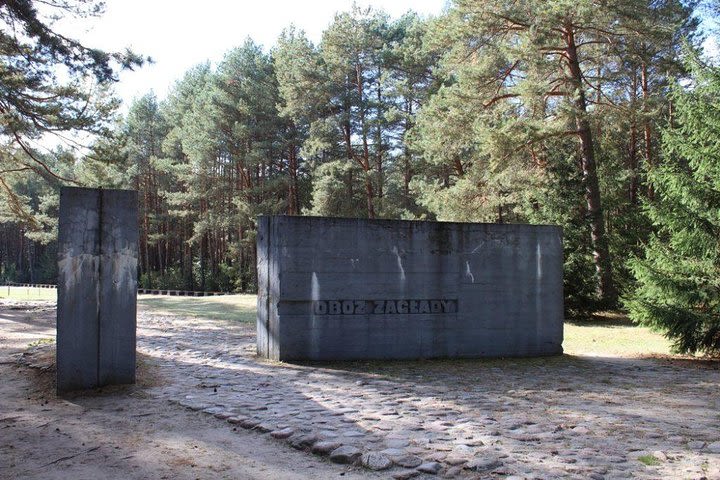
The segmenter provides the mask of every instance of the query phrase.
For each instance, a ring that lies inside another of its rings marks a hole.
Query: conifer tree
[[[631,317],[638,323],[664,331],[678,352],[688,353],[703,352],[711,354],[720,354],[720,142],[720,69],[702,66],[695,58],[692,62],[692,85],[686,88],[677,85],[672,95],[675,107],[673,123],[663,134],[663,147],[666,158],[664,163],[650,172],[650,178],[655,187],[655,201],[648,206],[648,213],[658,231],[647,244],[644,258],[635,260],[632,265],[638,286],[626,302]]]
[[[118,69],[136,67],[145,62],[143,58],[131,52],[108,52],[87,46],[54,30],[56,19],[64,17],[87,18],[103,14],[104,2],[96,0],[9,0],[0,2],[0,199],[6,200],[13,219],[22,224],[31,232],[42,232],[43,220],[30,213],[33,209],[12,186],[9,176],[16,174],[35,175],[57,187],[60,183],[75,181],[51,167],[52,155],[38,153],[37,141],[48,135],[56,135],[63,139],[68,132],[106,133],[119,102],[110,95],[108,87],[116,79]]]
[[[47,133],[81,130],[95,132],[104,127],[117,103],[96,94],[98,87],[115,80],[117,68],[130,68],[143,64],[143,59],[129,51],[114,53],[88,47],[53,30],[53,20],[62,16],[88,17],[101,15],[104,3],[93,0],[50,0],[41,2],[29,0],[0,1],[0,137],[8,146],[0,150],[0,166],[16,170],[20,168],[50,177],[58,177],[33,150],[32,141]],[[44,13],[38,10],[37,4],[42,4]],[[24,159],[19,159],[18,151],[24,153]],[[96,83],[88,89],[88,82]],[[60,71],[65,78],[61,79]]]
[[[565,154],[576,158],[584,190],[583,206],[578,212],[586,221],[596,274],[597,298],[608,307],[614,305],[618,297],[600,172],[604,153],[600,149],[604,125],[602,115],[610,109],[622,110],[626,95],[617,86],[626,75],[622,62],[633,54],[636,43],[651,44],[659,48],[673,40],[684,11],[677,0],[669,0],[681,13],[672,15],[643,0],[615,0],[604,2],[588,0],[530,0],[521,2],[454,0],[447,14],[438,20],[431,33],[432,43],[446,52],[440,64],[445,83],[419,115],[418,144],[434,160],[445,159],[439,166],[445,175],[442,184],[457,190],[464,197],[497,209],[497,221],[506,221],[515,196],[528,188],[519,174],[523,169],[530,184],[548,174],[547,160],[555,156],[551,151],[558,139],[573,139],[574,147]],[[539,195],[535,205],[542,207]]]

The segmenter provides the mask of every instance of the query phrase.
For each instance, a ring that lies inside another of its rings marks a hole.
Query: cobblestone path
[[[546,359],[402,362],[359,362],[317,365],[301,365],[266,362],[255,357],[255,326],[141,313],[138,319],[139,351],[154,358],[168,382],[151,390],[154,394],[193,410],[204,411],[239,427],[254,430],[339,463],[362,462],[368,469],[385,470],[389,478],[699,478],[720,479],[720,370],[718,364],[677,360],[583,357],[564,356]]]

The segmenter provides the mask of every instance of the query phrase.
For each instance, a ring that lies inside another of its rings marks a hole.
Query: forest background
[[[569,316],[583,317],[594,311],[626,305],[637,318],[653,323],[643,296],[657,295],[657,272],[679,258],[652,256],[648,249],[673,243],[666,216],[671,210],[685,230],[698,228],[698,212],[715,205],[717,185],[712,179],[696,199],[672,173],[697,171],[684,147],[705,148],[699,158],[719,160],[717,145],[705,145],[703,118],[712,119],[716,109],[703,113],[691,133],[678,134],[679,120],[718,96],[711,86],[695,104],[684,98],[714,81],[700,58],[701,45],[709,33],[699,27],[716,17],[715,5],[683,0],[526,0],[521,2],[453,0],[439,17],[426,18],[411,12],[393,19],[382,11],[359,7],[337,14],[316,45],[298,27],[288,27],[268,51],[248,38],[214,66],[207,62],[188,70],[162,102],[151,92],[135,100],[121,116],[112,89],[113,71],[95,72],[91,90],[79,82],[69,87],[50,74],[58,89],[74,95],[72,108],[48,113],[55,123],[27,114],[30,107],[49,103],[24,97],[33,75],[16,78],[23,61],[7,56],[0,76],[3,135],[0,199],[0,282],[54,283],[57,275],[56,250],[58,195],[60,185],[138,189],[140,202],[140,286],[147,288],[255,292],[255,217],[264,214],[310,215],[474,222],[557,224],[564,228],[566,305]],[[708,313],[692,342],[678,345],[682,351],[711,350],[720,344],[716,292],[681,302]],[[73,129],[92,132],[89,150],[62,144],[49,153],[34,149],[28,139]],[[717,291],[717,246],[705,238],[701,284]],[[125,67],[141,65],[142,59],[129,52],[113,59]],[[2,12],[5,23],[17,21],[13,9]],[[718,231],[715,217],[708,219],[710,239]],[[6,33],[0,46],[16,55]]]

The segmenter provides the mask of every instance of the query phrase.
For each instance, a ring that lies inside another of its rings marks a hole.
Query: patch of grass
[[[638,461],[642,463],[647,466],[657,466],[661,464],[662,463],[659,459],[652,455],[643,455],[638,457]]]
[[[572,355],[586,355],[590,354],[616,356],[665,355],[671,355],[671,344],[664,336],[645,327],[637,326],[625,316],[616,312],[607,312],[596,316],[590,321],[584,322],[583,321],[565,323],[563,348],[565,352]]]
[[[592,320],[585,322],[566,322],[563,349],[569,355],[630,356],[653,355],[667,355],[671,354],[669,341],[660,334],[634,324],[625,316],[616,312],[608,312],[595,316]],[[139,295],[138,300],[138,307],[162,314],[186,315],[216,320],[250,323],[256,322],[256,295],[236,295],[205,297],[178,297]]]
[[[46,345],[55,344],[56,340],[55,338],[42,338],[44,339],[39,339],[28,344],[29,349],[30,348],[42,345]]]
[[[149,310],[155,313],[162,314],[194,316],[214,320],[249,323],[254,323],[256,319],[256,296],[246,294],[204,297],[179,297],[144,295],[138,295],[138,305],[139,309]]]
[[[13,286],[14,287],[3,286],[0,289],[0,299],[7,299],[29,301],[55,301],[57,297],[57,290],[54,288],[19,287]]]
[[[623,314],[615,312],[605,312],[588,321],[570,321],[565,324],[563,349],[568,355],[630,356],[655,355],[671,355],[670,342],[660,334],[634,324]],[[161,314],[194,316],[215,320],[248,323],[254,323],[256,318],[256,295],[241,294],[235,295],[204,297],[183,297],[138,295],[138,308]],[[56,300],[56,289],[46,289],[26,287],[0,287],[0,298],[34,301],[43,300]]]

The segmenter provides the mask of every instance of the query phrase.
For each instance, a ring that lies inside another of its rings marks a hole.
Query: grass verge
[[[57,298],[57,289],[53,288],[21,287],[13,286],[2,286],[0,289],[0,299],[5,299],[29,301],[55,301]]]
[[[604,312],[595,316],[592,321],[572,322],[566,322],[564,330],[564,339],[563,346],[565,353],[575,355],[624,356],[638,356],[671,355],[671,342],[662,335],[647,328],[636,325],[624,314],[617,312]]]
[[[206,297],[183,297],[138,295],[138,308],[150,310],[159,314],[184,315],[224,321],[230,321],[246,323],[254,323],[256,318],[256,295],[241,294],[233,295]]]
[[[595,316],[593,320],[585,322],[566,322],[565,327],[565,336],[563,346],[565,353],[572,355],[629,356],[671,355],[670,342],[660,334],[634,324],[623,314],[616,312],[605,312]],[[139,307],[164,314],[187,315],[217,320],[254,323],[256,316],[256,296],[244,294],[212,297],[163,297],[143,295],[139,296]]]
[[[595,316],[591,321],[574,322],[570,321],[565,323],[563,348],[566,354],[574,355],[625,356],[671,355],[671,344],[664,336],[647,328],[635,325],[623,314],[616,312],[605,312]],[[256,296],[246,294],[205,297],[182,297],[138,295],[138,309],[149,310],[159,314],[182,315],[205,318],[213,320],[247,323],[251,324],[255,322],[256,314]],[[0,298],[28,301],[56,301],[56,289],[51,289],[28,287],[0,287]]]

